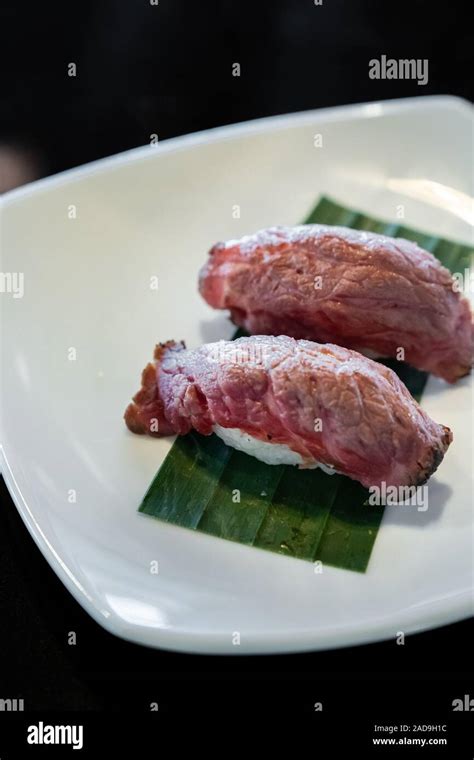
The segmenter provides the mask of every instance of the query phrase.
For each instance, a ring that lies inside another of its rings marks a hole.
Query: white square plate
[[[127,432],[121,417],[157,341],[184,338],[189,346],[231,335],[232,327],[223,314],[213,312],[197,294],[197,273],[212,243],[270,225],[300,223],[322,193],[368,214],[397,222],[401,204],[405,212],[404,224],[463,242],[471,240],[472,112],[467,102],[446,96],[352,106],[260,120],[149,145],[24,187],[5,195],[2,204],[2,271],[24,273],[24,297],[2,293],[2,412],[0,431],[3,475],[14,500],[35,541],[64,584],[95,620],[115,634],[143,644],[185,651],[224,653],[277,652],[334,647],[378,640],[455,621],[472,614],[472,398],[469,378],[451,387],[431,377],[422,402],[429,414],[454,430],[454,442],[429,488],[429,509],[422,513],[407,507],[387,508],[366,575],[326,567],[316,574],[312,565],[165,524],[136,512],[139,503],[172,442],[138,437]],[[150,288],[151,277],[158,276],[158,291]],[[159,574],[151,573],[152,561],[158,561]]]

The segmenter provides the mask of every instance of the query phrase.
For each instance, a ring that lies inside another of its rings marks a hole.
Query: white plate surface
[[[0,434],[3,474],[13,498],[36,543],[70,592],[101,625],[119,636],[149,645],[186,651],[221,653],[279,652],[335,647],[393,637],[463,619],[472,613],[473,562],[472,475],[472,385],[467,378],[453,387],[431,378],[422,404],[436,420],[452,427],[455,439],[441,468],[430,483],[428,511],[388,507],[366,575],[329,568],[315,574],[313,565],[167,525],[137,513],[137,506],[172,442],[129,435],[122,422],[123,409],[138,386],[139,374],[158,340],[185,338],[189,346],[231,335],[232,328],[224,316],[209,309],[197,294],[196,275],[212,243],[269,225],[299,223],[322,192],[369,214],[395,221],[403,204],[406,224],[467,243],[471,239],[472,113],[469,104],[455,98],[435,97],[352,106],[260,120],[149,145],[24,187],[3,196],[1,271],[24,274],[24,298],[2,293],[2,411]],[[149,288],[152,276],[158,276],[158,291]],[[158,561],[159,574],[150,573],[152,561]],[[76,219],[69,218],[71,205],[76,207]]]

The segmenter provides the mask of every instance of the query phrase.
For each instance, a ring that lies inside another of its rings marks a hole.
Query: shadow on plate
[[[432,478],[428,484],[420,488],[420,499],[417,504],[398,504],[386,506],[383,521],[384,525],[406,525],[411,527],[422,528],[439,520],[442,514],[446,504],[453,491],[451,487]]]
[[[202,339],[202,343],[214,342],[222,339],[226,340],[230,340],[236,329],[235,325],[230,320],[227,314],[223,314],[208,320],[201,320],[200,325],[200,334]]]

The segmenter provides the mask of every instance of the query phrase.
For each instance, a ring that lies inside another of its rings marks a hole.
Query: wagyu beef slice
[[[156,347],[154,364],[149,364],[142,374],[142,386],[125,412],[126,423],[132,432],[161,435],[184,434],[194,429],[207,436],[219,428],[237,429],[264,443],[282,444],[299,455],[300,466],[309,467],[321,463],[366,485],[419,485],[426,481],[439,465],[452,439],[451,430],[431,420],[392,370],[353,351],[330,344],[324,345],[283,336],[254,336],[208,344],[192,350],[172,341]]]

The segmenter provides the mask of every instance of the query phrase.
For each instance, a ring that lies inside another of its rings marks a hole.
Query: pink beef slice
[[[286,334],[292,337],[334,343],[357,350],[369,349],[379,356],[400,358],[399,348],[403,348],[405,360],[414,366],[452,382],[469,373],[472,364],[473,346],[472,316],[469,302],[456,291],[452,275],[435,257],[412,242],[371,233],[322,225],[304,225],[295,227],[274,227],[240,239],[218,244],[211,249],[208,261],[200,272],[199,289],[207,303],[218,309],[229,309],[234,322],[252,334]]]
[[[160,435],[185,434],[193,429],[205,435],[212,434],[214,423],[226,428],[238,428],[262,441],[284,444],[301,455],[303,468],[320,461],[368,487],[378,485],[419,485],[425,482],[440,464],[452,439],[451,430],[431,420],[392,370],[353,351],[334,345],[298,340],[285,336],[254,336],[249,338],[206,344],[194,350],[187,350],[182,343],[169,342],[156,347],[154,364],[147,365],[142,376],[142,386],[125,412],[126,423],[133,432]]]

